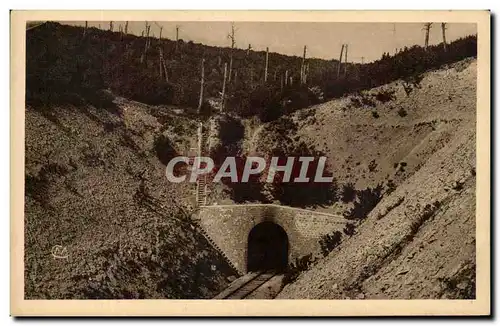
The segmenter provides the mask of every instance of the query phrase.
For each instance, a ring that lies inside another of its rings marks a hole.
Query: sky
[[[348,62],[370,62],[381,58],[384,52],[394,53],[396,48],[418,44],[423,46],[425,33],[422,23],[361,23],[317,22],[235,22],[235,33],[236,47],[246,49],[250,43],[255,51],[259,51],[269,47],[269,51],[290,55],[302,56],[304,44],[307,46],[307,57],[312,57],[324,59],[338,59],[342,44],[348,44]],[[184,22],[151,22],[151,34],[158,38],[160,30],[163,25],[162,38],[175,39],[176,26],[179,26],[179,39],[215,46],[230,46],[230,41],[227,36],[231,29],[231,22]],[[447,23],[446,37],[448,42],[464,36],[476,34],[476,24],[452,23]],[[429,44],[437,44],[442,42],[441,23],[433,23],[430,33]],[[129,33],[140,35],[145,28],[145,22],[131,21],[129,25]],[[89,22],[89,26],[101,27],[103,29],[109,28],[109,22]],[[60,22],[66,24],[83,26],[85,22]],[[115,31],[125,23],[116,21],[113,26]]]

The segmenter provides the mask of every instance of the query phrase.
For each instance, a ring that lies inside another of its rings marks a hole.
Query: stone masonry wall
[[[320,254],[319,240],[322,235],[330,233],[336,230],[342,231],[347,221],[341,216],[271,204],[246,204],[244,205],[226,205],[204,206],[200,207],[197,217],[199,223],[206,232],[221,249],[238,270],[242,273],[246,273],[247,267],[248,236],[253,227],[262,222],[267,221],[273,222],[281,226],[287,234],[289,245],[289,263],[300,257],[312,253],[314,257]]]

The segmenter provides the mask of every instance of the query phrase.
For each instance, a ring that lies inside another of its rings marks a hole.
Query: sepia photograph
[[[12,240],[14,315],[44,314],[41,308],[54,315],[91,312],[102,314],[100,302],[118,302],[144,308],[147,301],[155,303],[145,314],[189,314],[190,305],[209,315],[356,315],[365,313],[396,315],[406,313],[397,304],[409,304],[409,314],[489,314],[490,286],[489,236],[490,38],[489,11],[391,13],[318,13],[239,13],[113,12],[13,12],[12,17],[12,70],[12,95],[17,97],[11,108],[13,164],[12,189]],[[116,305],[107,314],[143,313]],[[331,299],[346,305],[345,312],[333,311]],[[318,302],[319,308],[309,310],[299,302]],[[175,313],[168,310],[169,300],[176,303]],[[428,304],[410,306],[424,299]]]

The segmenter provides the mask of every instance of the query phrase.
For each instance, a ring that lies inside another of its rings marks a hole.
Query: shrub
[[[301,121],[303,121],[307,119],[308,117],[313,116],[315,115],[315,111],[312,109],[303,109],[298,112],[298,119]]]
[[[397,112],[400,117],[404,117],[407,116],[407,113],[405,109],[404,108],[400,108]]]
[[[386,192],[384,192],[388,195],[392,193],[396,188],[396,185],[395,185],[393,180],[391,179],[390,178],[387,182],[386,187]]]
[[[382,90],[375,94],[375,98],[379,101],[383,103],[389,102],[395,98],[394,93],[395,95],[395,91],[393,90]]]
[[[111,109],[113,109],[113,113],[118,113],[117,107],[116,106],[113,102],[114,100],[114,96],[108,91],[103,90],[99,90],[97,91],[91,91],[85,94],[87,96],[85,96],[88,102],[94,106],[98,108]]]
[[[372,189],[369,187],[363,190],[357,192],[357,201],[354,202],[354,207],[348,211],[344,213],[344,217],[348,219],[356,219],[361,220],[365,219],[382,198],[381,194],[383,187],[381,183]]]
[[[343,231],[347,236],[351,236],[355,234],[356,232],[356,226],[352,223],[347,223],[344,228]]]
[[[371,107],[375,107],[376,105],[376,104],[370,97],[366,95],[362,95],[361,100],[362,103],[367,106]]]
[[[377,119],[377,118],[381,117],[380,116],[377,111],[372,111],[372,116]]]
[[[351,106],[353,106],[355,108],[359,108],[363,106],[362,102],[361,101],[358,97],[350,97],[350,102]]]
[[[324,156],[324,154],[318,152],[311,146],[306,145],[303,141],[296,144],[290,144],[287,148],[283,148],[273,152],[272,155],[278,157],[278,165],[284,165],[288,157],[315,157],[314,161],[310,162],[306,174],[310,181],[301,183],[283,181],[284,173],[279,170],[275,175],[274,182],[268,186],[273,197],[285,205],[296,207],[315,207],[319,206],[330,205],[338,200],[338,185],[335,178],[330,182],[314,182],[316,171],[319,165],[319,156]],[[291,172],[290,181],[300,176],[301,166],[295,163]],[[323,173],[324,176],[331,176],[331,172],[326,164]]]
[[[326,257],[328,254],[340,244],[342,237],[342,233],[339,231],[335,231],[331,234],[327,234],[322,236],[319,242],[321,249],[322,254]]]
[[[342,202],[346,203],[354,201],[354,200],[356,196],[356,191],[354,187],[354,184],[349,182],[350,183],[345,184],[342,186],[341,197]]]
[[[399,165],[399,169],[397,169],[401,172],[405,172],[405,168],[407,165],[407,163],[405,162],[400,162]]]
[[[309,254],[296,259],[294,264],[293,261],[290,266],[285,273],[284,279],[283,280],[283,284],[287,284],[292,282],[299,276],[301,272],[305,271],[315,262],[312,258],[312,254]]]
[[[165,166],[169,163],[171,159],[178,155],[172,144],[169,138],[163,135],[160,135],[154,140],[153,149],[157,157],[160,161]],[[175,165],[180,167],[180,164]]]

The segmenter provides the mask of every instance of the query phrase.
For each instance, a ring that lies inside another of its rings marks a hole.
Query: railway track
[[[272,271],[263,271],[261,272],[252,272],[245,275],[231,283],[231,285],[212,299],[240,299],[259,298],[257,292],[262,290],[265,291],[269,289],[262,289],[266,283],[270,282],[272,279],[283,276],[282,274]]]

